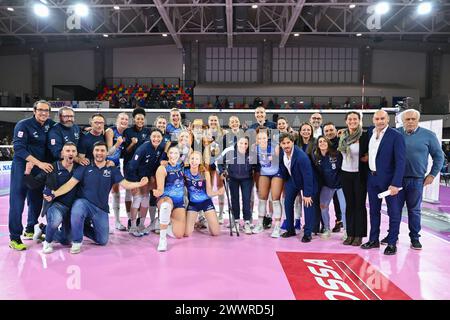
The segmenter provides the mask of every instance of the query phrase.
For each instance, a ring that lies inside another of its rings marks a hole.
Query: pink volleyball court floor
[[[25,242],[29,247],[27,251],[17,252],[8,247],[8,196],[0,197],[0,299],[181,299],[249,299],[253,300],[268,299],[278,300],[301,299],[450,299],[450,247],[447,239],[423,229],[421,239],[424,249],[420,252],[409,248],[408,225],[402,221],[397,256],[383,256],[384,248],[367,250],[341,244],[342,233],[334,233],[328,241],[314,235],[312,243],[300,243],[300,237],[272,239],[268,230],[261,234],[253,235],[230,236],[225,224],[219,237],[212,238],[206,233],[195,232],[192,237],[178,240],[169,238],[169,251],[162,253],[156,251],[158,236],[154,234],[136,239],[127,233],[118,231],[111,235],[109,243],[106,247],[97,246],[88,240],[84,241],[81,254],[70,255],[69,248],[56,244],[54,253],[45,256],[41,251],[41,245],[30,241]],[[387,215],[382,215],[382,237],[387,229]]]

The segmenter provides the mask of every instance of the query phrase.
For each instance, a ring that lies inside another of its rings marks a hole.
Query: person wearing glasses
[[[320,113],[315,113],[313,114],[312,114],[309,120],[309,123],[312,125],[313,129],[313,138],[316,139],[324,134],[321,126],[323,121],[322,116]]]
[[[79,143],[80,137],[80,128],[75,122],[75,115],[74,110],[70,107],[63,107],[58,110],[59,122],[55,126],[50,129],[48,135],[48,139],[50,143],[48,147],[51,153],[52,161],[59,161],[61,158],[61,152],[64,144],[68,142],[73,142],[77,148]],[[74,161],[82,165],[86,165],[89,163],[87,159],[82,160],[75,156]]]
[[[24,174],[27,162],[30,162],[35,166],[30,174],[37,175],[41,170],[48,173],[53,171],[53,167],[50,163],[49,155],[47,151],[49,129],[55,125],[54,121],[50,119],[50,103],[44,100],[39,100],[33,104],[33,117],[21,120],[15,125],[13,140],[14,154],[11,171],[10,192],[15,197],[10,197],[9,204],[9,225],[10,241],[9,245],[12,249],[20,251],[27,249],[26,245],[21,241],[21,237],[23,230],[22,217],[25,201],[27,198],[28,208],[28,218],[27,225],[25,230],[24,239],[32,239],[34,234],[34,226],[37,222],[42,207],[43,199],[42,193],[43,187],[32,190],[26,187],[24,179]]]
[[[93,159],[93,154],[94,144],[99,141],[105,142],[104,132],[105,120],[104,116],[100,114],[93,114],[90,120],[90,125],[92,129],[81,136],[78,149],[79,149],[79,156],[81,159],[86,158],[92,163]]]

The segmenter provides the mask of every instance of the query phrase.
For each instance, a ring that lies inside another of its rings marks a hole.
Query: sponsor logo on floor
[[[354,254],[316,253],[286,252],[277,252],[278,257],[294,294],[297,300],[412,300],[410,297],[373,266],[358,255]]]

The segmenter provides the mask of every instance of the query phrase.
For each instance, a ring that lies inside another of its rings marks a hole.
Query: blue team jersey
[[[41,161],[50,161],[50,156],[47,148],[48,142],[48,132],[55,124],[54,120],[49,119],[42,125],[38,122],[34,116],[20,121],[19,121],[14,128],[13,144],[14,150],[14,155],[13,160],[25,163],[27,157],[31,155]]]
[[[163,141],[161,142],[165,145],[171,141],[171,135],[167,133],[166,132],[163,136]]]
[[[164,151],[164,146],[162,143],[155,148],[151,142],[147,141],[138,148],[135,153],[132,159],[128,163],[125,169],[126,178],[131,181],[139,181],[143,177],[148,177],[155,176],[156,171],[162,160],[166,159],[166,154]]]
[[[150,132],[149,128],[144,127],[140,130],[135,126],[128,128],[124,131],[123,136],[125,138],[124,145],[125,152],[124,153],[124,165],[125,165],[130,161],[133,156],[135,152],[144,142],[149,141],[150,133]],[[137,143],[129,152],[127,151],[126,150],[131,143],[133,137],[137,138],[138,142]]]
[[[258,127],[262,126],[271,129],[276,129],[277,127],[276,123],[274,122],[272,122],[266,119],[266,120],[263,125],[261,125],[257,122],[254,122],[251,126],[250,124],[249,129],[254,129],[255,131]]]
[[[108,156],[106,160],[110,160],[114,162],[115,166],[119,167],[120,165],[120,158],[125,145],[125,141],[123,141],[121,145],[115,150],[114,154]],[[123,137],[125,139],[122,134],[120,134],[117,128],[118,127],[112,127],[113,133],[114,134],[113,139],[113,145],[116,143],[119,137]]]
[[[80,166],[76,168],[73,174],[74,178],[79,181],[79,196],[87,200],[105,212],[109,212],[108,200],[111,189],[114,184],[119,183],[124,179],[118,167],[104,167],[100,168],[95,165],[95,163],[92,163],[87,166]]]
[[[185,168],[185,179],[186,185],[188,192],[189,201],[194,203],[198,203],[210,199],[207,193],[206,188],[206,181],[205,176],[199,173],[194,176],[191,172],[189,168]]]
[[[273,176],[279,173],[279,157],[275,153],[276,146],[272,144],[271,146],[269,143],[267,149],[263,149],[257,146],[257,152],[258,162],[260,169],[260,174],[264,176]]]
[[[74,142],[78,149],[80,137],[80,130],[79,126],[75,124],[71,127],[67,127],[61,124],[62,123],[58,123],[49,130],[48,137],[50,143],[48,147],[51,153],[52,158],[55,162],[61,158],[61,151],[63,147],[66,142]]]
[[[184,179],[184,169],[182,163],[177,163],[175,166],[167,165],[166,168],[167,175],[165,179],[164,193],[163,193],[162,197],[170,197],[174,203],[182,203],[184,200],[184,186],[185,188]]]
[[[342,164],[342,156],[339,152],[336,157],[330,157],[329,155],[323,156],[315,164],[316,169],[318,170],[319,176],[321,179],[322,184],[328,187],[337,189],[342,187],[341,179],[340,175]]]
[[[98,141],[105,141],[104,135],[103,134],[96,136],[89,132],[84,134],[83,134],[80,139],[78,150],[79,155],[80,154],[84,154],[86,159],[87,157],[92,163],[93,159],[93,154],[94,144]]]
[[[181,125],[181,123],[179,128],[177,128],[171,123],[169,123],[166,128],[166,134],[169,134],[171,138],[171,141],[178,141],[178,136],[182,130],[183,131],[185,128]]]

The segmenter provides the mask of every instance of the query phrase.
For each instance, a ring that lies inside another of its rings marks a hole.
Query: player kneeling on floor
[[[214,205],[211,199],[211,197],[225,194],[223,186],[214,192],[211,184],[210,173],[207,171],[202,163],[202,154],[198,151],[194,151],[189,158],[190,167],[185,169],[185,180],[189,198],[189,204],[187,210],[186,226],[185,237],[191,236],[194,229],[194,226],[199,212],[202,211],[205,215],[210,233],[214,236],[220,234],[220,228]]]
[[[171,230],[176,238],[182,238],[185,232],[186,220],[186,213],[184,205],[184,192],[185,188],[184,179],[184,164],[180,161],[180,152],[175,142],[168,148],[168,162],[166,166],[162,165],[157,169],[156,176],[156,180],[157,188],[153,190],[154,197],[159,197],[157,205],[159,210],[160,230],[160,238],[157,251],[167,251],[167,236],[169,224],[172,221]]]

